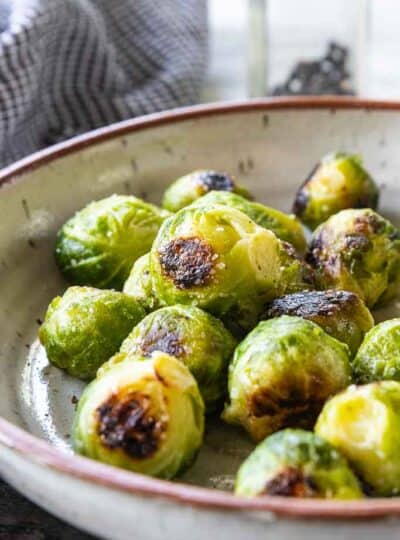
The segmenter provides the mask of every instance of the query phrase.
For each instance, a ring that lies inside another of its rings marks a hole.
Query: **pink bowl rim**
[[[3,418],[0,418],[0,444],[36,463],[82,480],[139,496],[163,498],[167,501],[217,511],[271,512],[281,517],[301,519],[373,519],[391,516],[400,516],[400,498],[384,499],[368,499],[356,501],[340,501],[305,499],[296,499],[266,496],[254,499],[248,499],[224,492],[165,480],[159,480],[112,467],[80,456],[68,454],[32,435]],[[66,155],[105,141],[141,130],[204,117],[257,111],[266,113],[276,110],[306,110],[316,109],[331,110],[332,114],[339,110],[352,110],[400,112],[400,102],[349,98],[327,97],[268,98],[237,102],[210,104],[181,108],[136,118],[99,129],[58,144],[22,159],[0,171],[0,189],[21,179],[26,173]]]

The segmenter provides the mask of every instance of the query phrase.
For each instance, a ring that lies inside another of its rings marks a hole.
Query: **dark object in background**
[[[0,480],[0,540],[95,540],[94,537],[78,530],[72,527],[52,516],[23,497],[12,488],[7,485]]]
[[[326,54],[322,59],[314,61],[301,61],[294,67],[287,80],[284,84],[276,86],[271,92],[271,96],[290,95],[325,95],[329,94],[342,95],[355,95],[355,91],[351,88],[349,79],[350,75],[347,69],[348,53],[348,48],[341,45],[335,42],[330,42]]]

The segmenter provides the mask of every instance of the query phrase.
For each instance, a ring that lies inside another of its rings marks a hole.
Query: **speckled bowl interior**
[[[278,103],[272,106],[263,104],[188,111],[174,115],[159,115],[142,122],[129,122],[77,140],[23,162],[3,172],[0,193],[0,415],[14,424],[59,448],[62,452],[71,453],[70,432],[72,418],[83,384],[48,364],[45,354],[36,341],[38,327],[50,300],[66,287],[54,263],[53,251],[56,232],[64,221],[90,201],[115,193],[131,193],[158,204],[165,188],[173,179],[196,168],[212,168],[231,172],[256,195],[259,201],[286,211],[290,210],[296,189],[319,158],[333,149],[361,153],[368,168],[382,189],[381,212],[400,225],[400,154],[397,149],[400,130],[400,110],[395,108],[333,105],[324,101],[311,106]],[[244,433],[212,420],[208,425],[206,442],[197,462],[181,481],[222,489],[230,489],[237,467],[252,447]],[[399,304],[394,303],[375,316],[379,320],[400,314]]]

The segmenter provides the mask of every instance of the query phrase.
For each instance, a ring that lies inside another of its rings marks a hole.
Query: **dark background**
[[[94,537],[90,536],[71,527],[45,512],[21,496],[16,491],[0,480],[0,540],[94,540]]]

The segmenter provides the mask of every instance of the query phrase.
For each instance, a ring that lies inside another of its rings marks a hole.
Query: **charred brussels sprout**
[[[317,282],[321,288],[331,288],[349,290],[359,295],[370,308],[386,303],[397,295],[400,282],[400,232],[388,221],[375,212],[369,209],[344,210],[333,216],[315,231],[306,259],[316,270]]]
[[[150,255],[149,253],[139,258],[134,264],[130,273],[124,285],[123,290],[124,293],[128,294],[138,300],[144,307],[146,311],[150,312],[160,307],[159,302],[154,293],[152,283],[150,272]]]
[[[73,437],[74,447],[77,452],[91,458],[136,472],[162,478],[172,478],[189,466],[195,457],[202,442],[204,426],[204,405],[196,383],[186,366],[174,358],[164,353],[157,352],[147,359],[128,355],[124,361],[107,370],[86,388],[79,402],[73,429]]]
[[[213,410],[219,401],[225,397],[226,389],[227,368],[236,343],[231,335],[219,320],[198,308],[190,306],[181,306],[177,305],[160,309],[150,314],[139,323],[124,342],[121,348],[122,352],[134,353],[146,357],[151,355],[153,351],[161,351],[169,354],[182,361],[189,369],[195,378],[208,410]]]
[[[356,294],[346,291],[327,290],[329,291],[307,291],[283,296],[274,300],[267,308],[265,318],[269,319],[284,315],[301,317],[312,321],[320,326],[330,335],[348,345],[353,356],[355,355],[366,333],[373,327],[374,321],[370,312],[363,302]]]
[[[134,326],[145,316],[145,312],[135,299],[121,292],[100,290],[92,288],[75,286],[68,289],[62,297],[56,297],[51,303],[47,311],[44,322],[39,331],[40,340],[45,348],[50,362],[74,376],[84,379],[90,379],[94,377],[98,368],[115,353]]]
[[[223,191],[236,193],[246,198],[252,198],[249,192],[243,187],[237,184],[236,180],[231,176],[226,173],[209,170],[197,170],[178,179],[172,183],[165,193],[163,199],[163,207],[171,212],[175,212],[189,205],[193,202],[207,193],[213,191]]]
[[[151,245],[163,221],[168,213],[133,196],[114,195],[105,199],[94,202],[75,214],[59,231],[56,244],[56,260],[60,269],[69,282],[79,285],[89,285],[101,288],[112,288],[120,290],[128,276],[134,262],[141,256],[150,250]]]
[[[348,347],[330,336],[314,323],[297,317],[283,317],[262,322],[252,331],[236,349],[230,366],[228,388],[230,400],[226,407],[222,418],[229,423],[242,425],[257,442],[266,436],[284,427],[311,427],[326,400],[351,383],[351,373]]]
[[[313,433],[297,429],[286,429],[270,436],[260,443],[239,469],[236,481],[235,492],[239,495],[250,497],[265,495],[272,495],[292,497],[343,499],[358,499],[364,497],[359,483],[344,457],[328,443]]]
[[[187,207],[165,221],[152,246],[150,267],[155,295],[166,305],[183,304],[196,305],[220,317],[234,318],[238,324],[247,329],[254,326],[264,303],[294,287],[300,290],[308,286],[303,283],[304,273],[304,263],[296,258],[289,243],[285,246],[273,233],[257,225],[239,210],[221,205],[215,205],[208,207]]]
[[[379,324],[369,331],[364,340],[353,362],[353,367],[355,379],[358,383],[366,383],[383,380],[395,380],[400,381],[400,319],[388,320]]]
[[[304,253],[307,245],[303,229],[300,223],[294,216],[288,215],[273,208],[246,199],[237,194],[219,191],[214,191],[200,198],[194,204],[196,206],[207,206],[216,204],[220,204],[236,208],[244,213],[257,224],[273,232],[280,239],[293,245],[299,253]]]
[[[313,229],[341,210],[352,208],[368,208],[377,209],[379,194],[378,187],[368,173],[362,166],[361,159],[357,156],[339,153],[326,156],[312,171],[297,193],[293,209],[294,213],[308,226]]]
[[[315,430],[317,434],[335,446],[348,460],[353,469],[375,495],[388,496],[400,494],[400,383],[393,381],[383,381],[358,387],[352,386],[326,403],[318,419]]]

